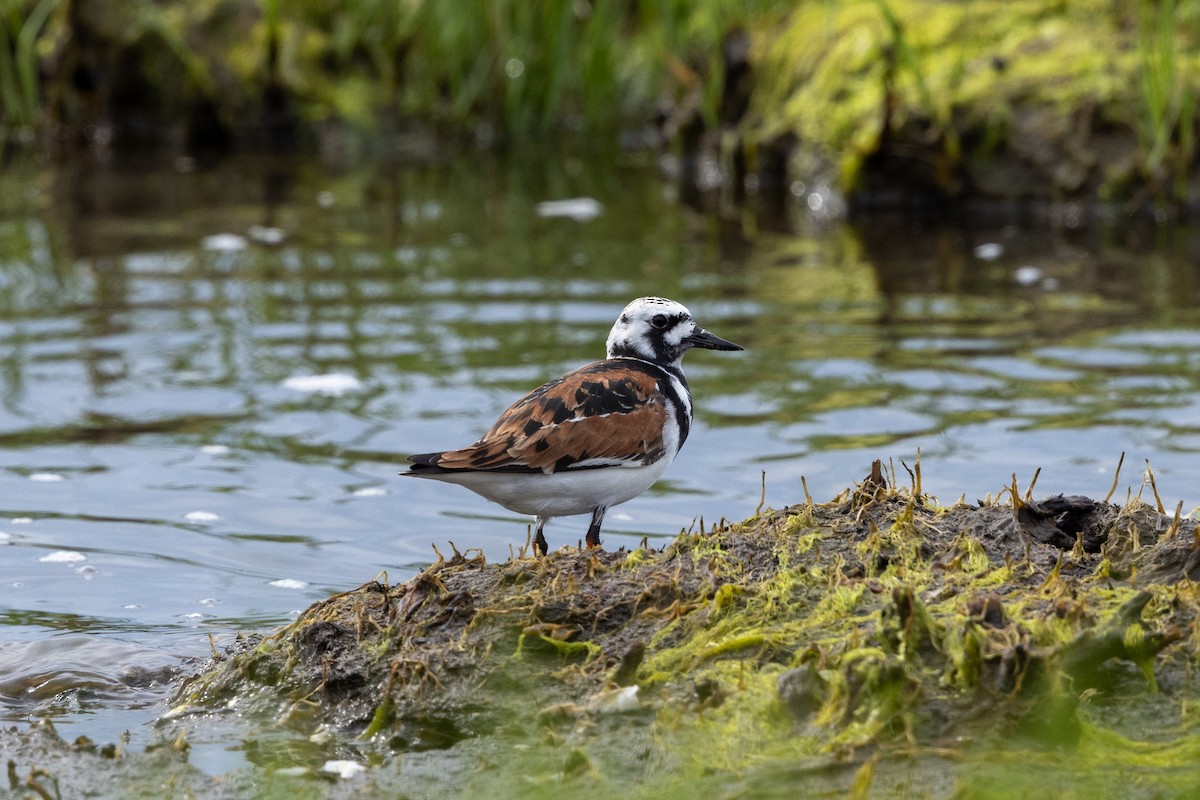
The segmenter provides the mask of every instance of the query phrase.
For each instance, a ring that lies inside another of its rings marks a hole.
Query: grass
[[[1137,129],[1142,149],[1144,170],[1151,181],[1161,184],[1170,173],[1176,177],[1173,191],[1176,198],[1183,198],[1188,168],[1196,159],[1195,136],[1195,91],[1184,73],[1183,53],[1196,42],[1184,43],[1182,19],[1187,18],[1194,23],[1200,12],[1200,3],[1193,1],[1162,0],[1156,3],[1142,2],[1139,9],[1137,45],[1140,87]]]
[[[815,162],[797,164],[806,182],[830,163],[830,183],[853,192],[872,156],[890,144],[889,157],[915,165],[948,193],[954,193],[965,167],[1001,152],[1016,140],[1044,138],[1059,153],[1032,155],[1047,164],[1052,196],[1092,190],[1099,196],[1153,195],[1180,200],[1197,157],[1195,96],[1200,87],[1200,0],[1122,1],[979,0],[932,4],[919,0],[829,0],[799,4],[776,0],[575,0],[539,4],[518,0],[362,0],[344,5],[318,0],[132,0],[11,0],[0,12],[0,127],[4,135],[53,123],[82,130],[108,122],[113,96],[146,98],[148,112],[164,130],[207,106],[230,129],[255,125],[274,90],[303,130],[314,131],[332,122],[375,136],[414,128],[487,143],[523,137],[582,132],[610,143],[624,129],[648,125],[661,112],[682,116],[715,128],[724,88],[722,45],[735,30],[749,35],[755,90],[741,133],[752,151],[783,136],[794,137]],[[1099,164],[1079,134],[1116,130],[1134,135],[1134,159]],[[79,75],[100,69],[113,73],[90,76],[95,90],[79,89]],[[1044,112],[1047,129],[1029,127],[1029,115]]]
[[[14,128],[35,125],[41,117],[41,94],[38,82],[38,70],[36,44],[48,19],[61,0],[40,0],[24,9],[20,3],[8,4],[0,14],[0,110],[4,111],[0,119],[0,134],[8,125]]]
[[[277,0],[136,2],[121,10],[121,25],[101,21],[109,3],[100,0],[88,8],[60,0],[15,0],[0,15],[0,119],[9,127],[42,123],[47,94],[69,92],[74,75],[55,73],[55,66],[110,64],[113,53],[123,50],[160,70],[140,77],[167,96],[171,87],[181,88],[182,100],[198,97],[219,101],[226,120],[235,120],[265,81],[288,88],[309,122],[338,116],[366,129],[397,118],[415,117],[466,128],[484,122],[505,134],[541,133],[563,129],[613,127],[632,115],[648,119],[663,96],[703,86],[703,112],[711,118],[720,96],[719,44],[726,31],[747,24],[781,0],[626,0],[622,2],[560,2],[537,4],[513,0],[464,0],[452,4],[430,0],[368,0],[342,5],[312,0],[282,3]],[[83,40],[88,52],[68,52]],[[61,47],[68,53],[46,57]]]

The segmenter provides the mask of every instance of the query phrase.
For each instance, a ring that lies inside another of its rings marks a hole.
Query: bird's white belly
[[[452,472],[421,476],[461,485],[516,513],[546,517],[565,516],[588,513],[599,506],[607,507],[625,502],[643,493],[663,474],[671,459],[663,458],[651,465],[634,467],[625,466],[570,470],[550,474],[532,473],[474,471],[470,472]]]

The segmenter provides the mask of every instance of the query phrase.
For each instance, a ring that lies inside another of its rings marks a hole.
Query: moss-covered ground
[[[848,193],[901,195],[922,187],[936,194],[1031,200],[1089,199],[1135,201],[1154,197],[1195,195],[1196,133],[1195,97],[1200,88],[1200,5],[1193,2],[1135,3],[1097,0],[1057,3],[1034,0],[976,0],[960,3],[914,0],[845,0],[833,3],[800,3],[776,24],[753,26],[756,82],[748,129],[761,142],[781,135],[795,140],[799,176],[821,174]]]
[[[999,498],[943,506],[914,487],[897,489],[879,472],[825,505],[808,502],[680,536],[663,550],[558,552],[495,563],[457,551],[399,587],[374,582],[311,606],[293,624],[267,637],[246,639],[180,685],[170,717],[177,722],[233,712],[321,740],[344,742],[370,769],[365,780],[416,796],[487,789],[491,796],[547,796],[585,786],[590,796],[738,796],[1079,797],[1120,789],[1123,797],[1193,797],[1200,788],[1200,695],[1192,681],[1197,659],[1200,561],[1195,523],[1132,497],[1119,505],[1075,496],[1032,501],[1014,485]]]

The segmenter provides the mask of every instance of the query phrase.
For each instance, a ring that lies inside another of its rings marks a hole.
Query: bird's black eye
[[[668,321],[666,316],[662,314],[656,314],[651,320],[651,324],[653,328],[661,330],[666,327]]]

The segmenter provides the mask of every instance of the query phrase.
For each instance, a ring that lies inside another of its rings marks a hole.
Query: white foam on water
[[[87,556],[77,551],[55,551],[39,558],[38,561],[45,563],[77,563],[87,560]]]
[[[288,578],[270,581],[268,585],[279,588],[290,589],[302,589],[307,587],[308,583],[299,580]]]
[[[244,250],[248,245],[248,240],[243,236],[231,233],[219,233],[204,237],[201,241],[201,247],[206,250],[220,252],[233,252]]]
[[[366,766],[353,761],[343,760],[328,760],[324,765],[322,769],[324,772],[336,774],[343,779],[350,779],[366,771]]]
[[[597,200],[587,197],[580,197],[553,201],[546,201],[538,203],[536,208],[538,216],[550,218],[567,218],[581,222],[591,221],[602,213],[604,207]]]
[[[284,380],[282,384],[284,388],[305,393],[339,396],[349,391],[356,391],[362,389],[362,383],[358,379],[351,375],[343,373],[328,373],[328,374],[293,376]]]

